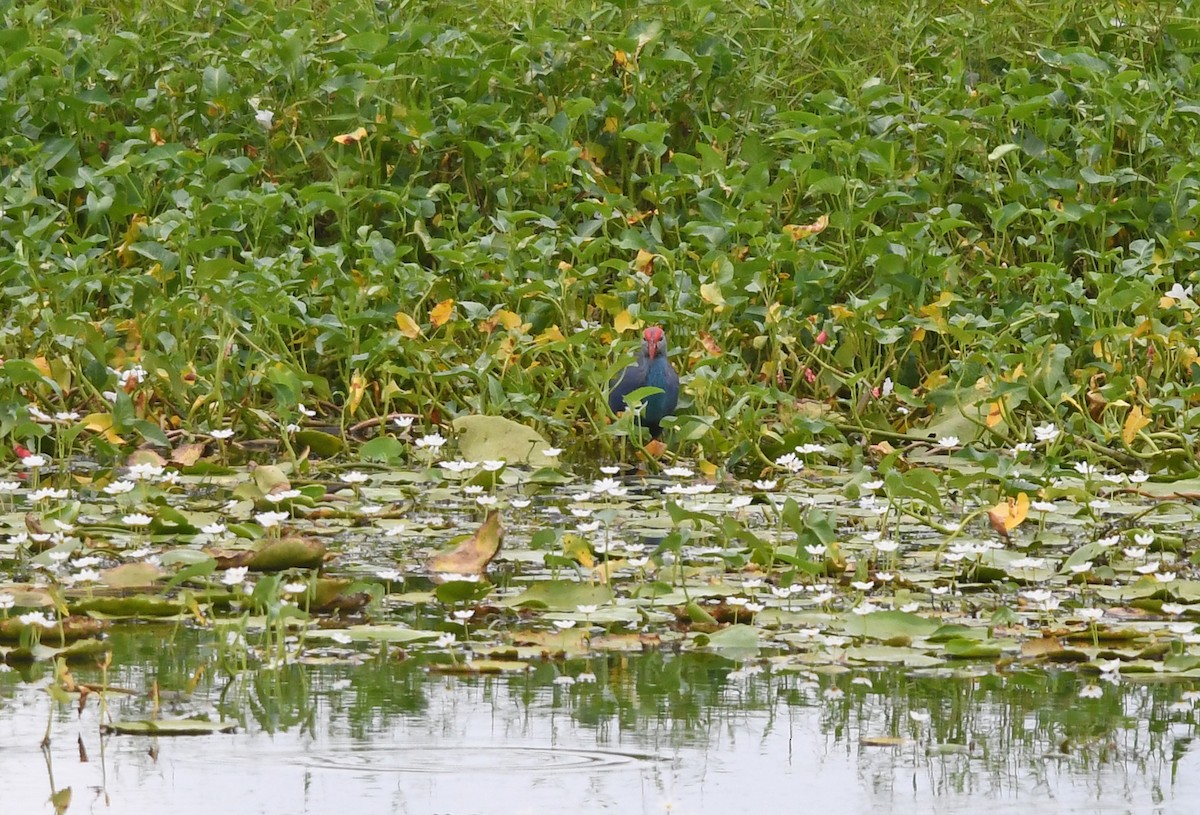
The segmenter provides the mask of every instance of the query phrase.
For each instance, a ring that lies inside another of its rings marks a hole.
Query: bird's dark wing
[[[646,380],[648,368],[637,364],[629,366],[610,382],[610,388],[608,402],[610,409],[614,413],[619,413],[625,409],[625,395],[643,386]]]

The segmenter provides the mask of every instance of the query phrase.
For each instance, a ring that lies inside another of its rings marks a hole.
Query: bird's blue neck
[[[668,372],[670,369],[669,363],[664,354],[653,358],[648,359],[648,371],[645,384],[654,387],[665,388],[668,381]]]

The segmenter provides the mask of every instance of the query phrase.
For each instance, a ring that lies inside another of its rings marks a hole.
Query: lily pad
[[[453,423],[460,452],[464,457],[475,461],[502,460],[512,463],[520,463],[540,465],[553,462],[553,458],[543,454],[550,449],[549,443],[537,432],[524,425],[506,418],[497,416],[470,415],[457,418]]]
[[[159,719],[155,720],[137,720],[113,722],[102,727],[102,732],[109,734],[167,736],[183,736],[206,735],[217,733],[235,733],[237,728],[236,724],[229,722],[216,722],[203,719]]]
[[[522,607],[531,607],[542,608],[552,611],[575,612],[579,606],[603,606],[612,602],[613,597],[611,589],[604,585],[593,585],[555,580],[535,583],[519,595],[504,601],[503,605],[511,608]]]

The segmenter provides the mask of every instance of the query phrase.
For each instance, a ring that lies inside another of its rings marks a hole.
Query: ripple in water
[[[320,756],[309,756],[306,763],[316,767],[362,771],[429,774],[469,772],[478,773],[534,773],[591,771],[623,768],[654,760],[653,756],[639,754],[563,748],[509,747],[480,746],[475,747],[374,747],[364,750]]]

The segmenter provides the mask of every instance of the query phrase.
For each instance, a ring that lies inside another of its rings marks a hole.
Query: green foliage
[[[309,402],[341,425],[402,409],[432,423],[470,413],[503,414],[533,425],[551,441],[604,434],[603,386],[626,360],[637,323],[666,323],[685,379],[679,437],[712,457],[760,458],[797,427],[796,397],[826,400],[852,423],[825,422],[823,432],[908,430],[953,408],[1004,414],[985,434],[993,441],[1021,441],[1036,422],[1054,420],[1115,456],[1191,467],[1200,374],[1190,295],[1159,302],[1174,283],[1190,285],[1197,262],[1197,141],[1200,107],[1189,95],[1200,41],[1198,24],[1162,5],[882,3],[735,4],[696,0],[665,5],[456,4],[278,3],[253,0],[204,7],[43,2],[4,6],[0,38],[0,283],[7,308],[0,329],[0,433],[30,443],[42,434],[25,405],[90,414],[98,453],[144,438],[161,443],[171,425],[275,434]],[[119,387],[115,373],[144,365],[145,379]],[[875,398],[888,377],[896,392]]]

